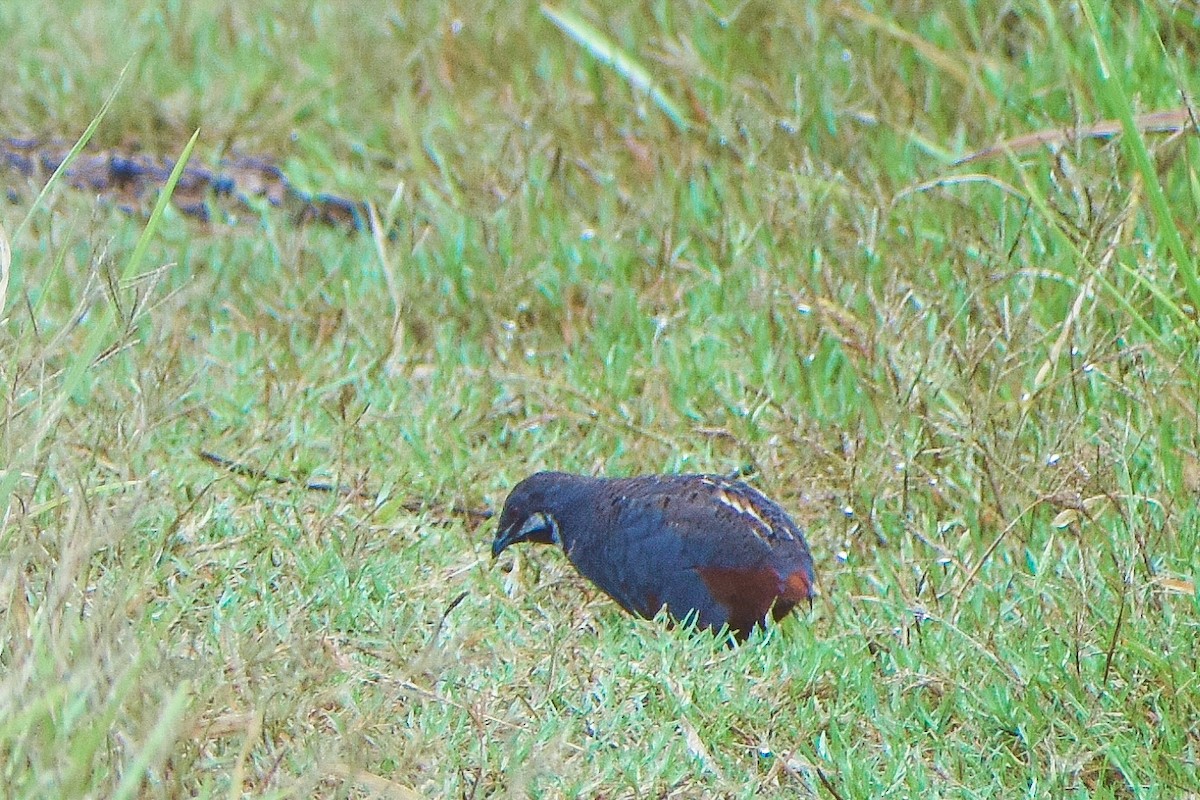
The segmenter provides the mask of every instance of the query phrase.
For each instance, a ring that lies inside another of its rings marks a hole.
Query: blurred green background
[[[1195,4],[743,2],[572,3],[74,2],[0,4],[0,135],[74,142],[117,89],[88,146],[177,156],[198,129],[192,163],[212,166],[229,154],[269,154],[297,186],[371,202],[390,236],[296,224],[268,207],[230,224],[134,213],[60,183],[36,204],[39,186],[10,170],[0,220],[12,253],[3,273],[0,584],[0,792],[4,797],[1198,797],[1197,402],[1197,145],[1188,112],[1200,43]],[[454,510],[496,508],[517,479],[545,467],[601,474],[742,470],[808,529],[822,593],[814,607],[741,648],[625,616],[551,550],[524,549],[490,563],[492,526]],[[199,457],[205,450],[286,480],[232,474]],[[355,487],[349,495],[308,490],[310,480]],[[1150,125],[1154,111],[1176,111],[1172,124]]]

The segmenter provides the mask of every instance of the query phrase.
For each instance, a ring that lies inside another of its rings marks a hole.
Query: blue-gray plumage
[[[560,544],[576,569],[631,613],[651,618],[664,606],[676,620],[693,619],[699,627],[717,630],[726,625],[741,639],[770,614],[779,621],[798,603],[811,598],[814,581],[812,559],[803,534],[782,509],[748,484],[712,475],[647,476],[615,479],[597,478],[542,471],[520,482],[507,497],[492,550],[495,557],[516,542]]]

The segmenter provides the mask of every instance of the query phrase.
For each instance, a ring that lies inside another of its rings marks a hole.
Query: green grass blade
[[[11,274],[11,246],[4,227],[0,224],[0,325],[6,318],[4,312],[7,306],[7,295]]]
[[[1088,263],[1088,259],[1073,240],[1062,228],[1050,205],[1028,174],[1014,158],[1013,163],[1021,175],[1026,194],[1045,223],[1046,229],[1060,245],[1070,252],[1074,263],[1081,270]],[[1146,317],[1138,311],[1122,288],[1115,285],[1105,276],[1097,271],[1093,276],[1104,292],[1155,346],[1157,350],[1165,356],[1172,357],[1177,353],[1177,346],[1163,338]],[[1135,271],[1128,270],[1142,286],[1146,287],[1180,325],[1191,329],[1200,336],[1200,327],[1175,303],[1142,275]]]
[[[153,762],[163,756],[174,741],[176,729],[188,706],[190,698],[190,686],[186,682],[177,688],[166,703],[157,722],[128,769],[122,776],[121,781],[113,795],[114,800],[128,800],[136,795],[147,772]]]
[[[156,232],[162,215],[169,204],[171,196],[189,160],[199,135],[198,129],[188,141],[176,162],[172,171],[158,198],[147,223],[122,273],[122,280],[129,281],[137,275],[147,249]]]
[[[105,307],[104,312],[90,330],[84,346],[68,368],[59,389],[59,394],[43,422],[43,433],[55,424],[65,402],[77,389],[85,370],[90,367],[100,352],[115,322],[115,313],[111,305]],[[123,282],[127,282],[136,276],[150,242],[156,231],[163,213],[169,202],[171,194],[183,171],[199,134],[198,130],[188,142],[160,194],[155,206],[121,275]]]
[[[687,132],[692,126],[682,108],[654,81],[648,70],[619,48],[605,36],[571,13],[555,9],[544,4],[541,8],[544,15],[587,50],[599,61],[621,75],[632,88],[645,93],[675,125],[680,131]]]
[[[36,451],[39,445],[56,425],[67,403],[76,392],[87,369],[92,365],[104,346],[116,321],[115,309],[108,303],[96,316],[89,330],[83,346],[77,353],[67,368],[53,398],[41,420],[34,436],[23,443],[0,479],[0,505],[6,505],[19,478],[21,465]],[[127,283],[137,275],[150,242],[155,234],[171,195],[181,176],[199,135],[197,130],[185,147],[161,192],[148,221],[122,272],[122,282]]]
[[[1178,266],[1184,285],[1194,307],[1200,310],[1200,285],[1195,257],[1186,245],[1170,207],[1142,134],[1134,118],[1135,113],[1119,71],[1113,67],[1113,59],[1099,27],[1093,0],[1084,0],[1081,6],[1087,21],[1099,66],[1099,88],[1111,110],[1120,121],[1124,135],[1122,144],[1132,156],[1143,179],[1154,215],[1157,220],[1168,250]]]
[[[54,172],[41,189],[18,226],[12,240],[17,241],[29,224],[33,216],[42,205],[60,178],[91,139],[101,122],[107,114],[123,86],[130,61],[122,69],[114,86],[98,112]],[[4,309],[0,304],[0,312]]]

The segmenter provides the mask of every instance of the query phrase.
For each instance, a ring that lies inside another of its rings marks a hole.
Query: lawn
[[[868,2],[447,3],[64,0],[0,5],[0,136],[33,136],[179,157],[210,167],[231,154],[270,154],[298,187],[370,202],[378,232],[302,224],[265,205],[205,224],[166,204],[128,212],[95,195],[1,171],[10,202],[0,206],[0,510],[0,798],[962,797],[1200,798],[1200,434],[1200,281],[1197,268],[1200,154],[1188,103],[1196,95],[1200,12],[1190,3]],[[492,563],[493,512],[520,477],[544,468],[608,475],[742,471],[807,529],[819,579],[817,602],[742,646],[627,616],[550,548],[515,547]]]

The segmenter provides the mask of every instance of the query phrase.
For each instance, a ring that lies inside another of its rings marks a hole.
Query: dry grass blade
[[[331,764],[328,768],[328,772],[331,776],[348,783],[356,784],[368,790],[371,796],[393,800],[423,800],[423,795],[409,787],[383,777],[341,762]]]
[[[1057,147],[1082,139],[1105,138],[1112,137],[1122,132],[1122,122],[1118,119],[1106,119],[1083,128],[1067,127],[1043,130],[1011,138],[963,157],[955,162],[956,166],[987,160],[1007,154],[1021,154],[1044,146]],[[1143,133],[1177,133],[1196,128],[1196,122],[1190,109],[1185,108],[1147,113],[1134,118],[1137,129]]]
[[[910,46],[926,60],[953,79],[956,83],[965,86],[973,80],[971,70],[958,59],[945,50],[917,35],[905,30],[895,23],[852,3],[833,2],[833,10],[837,15],[856,21]]]
[[[305,481],[271,473],[263,469],[205,450],[200,450],[197,455],[203,460],[213,465],[224,469],[235,475],[266,483],[295,486],[308,491],[338,494],[358,501],[375,502],[379,494],[359,488],[322,481]],[[411,513],[427,511],[446,517],[453,515],[465,518],[473,524],[481,523],[493,517],[493,512],[486,508],[471,508],[461,504],[448,504],[415,499],[400,501],[400,507]]]
[[[1185,580],[1163,576],[1159,576],[1155,582],[1169,592],[1191,596],[1195,596],[1197,592],[1195,582],[1190,580]]]

